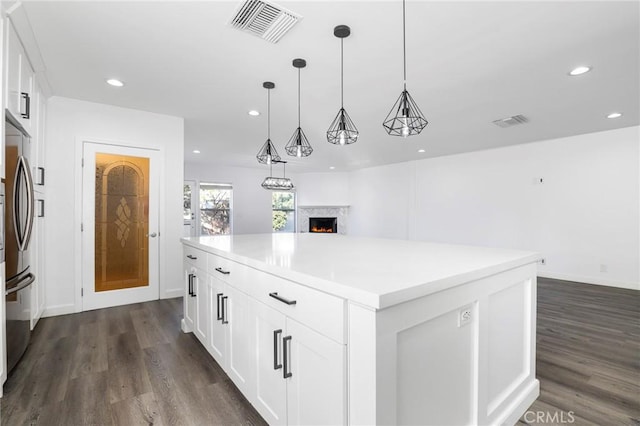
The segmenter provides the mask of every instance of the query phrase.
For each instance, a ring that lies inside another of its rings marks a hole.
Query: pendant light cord
[[[406,78],[407,80],[406,73],[406,21],[406,17],[405,4],[406,0],[403,0],[403,52],[404,64],[403,68],[404,82],[404,87],[406,91]]]
[[[341,40],[341,108],[344,108],[343,101],[343,91],[344,93],[343,84],[343,64],[344,60],[343,49],[343,44],[344,38],[339,39]]]
[[[268,89],[268,139],[270,139],[270,90],[272,89]]]
[[[298,68],[298,125],[299,129],[301,127],[300,122],[301,124],[301,120],[300,115],[301,115],[300,110],[301,112],[300,105],[300,82],[300,68]]]

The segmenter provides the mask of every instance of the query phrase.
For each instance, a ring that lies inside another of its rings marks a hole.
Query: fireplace
[[[309,233],[337,233],[337,217],[324,217],[322,218],[309,218]]]

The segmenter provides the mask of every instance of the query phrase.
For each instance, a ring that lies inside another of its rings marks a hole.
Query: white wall
[[[46,294],[47,308],[44,315],[53,315],[79,311],[81,307],[80,289],[81,273],[81,242],[80,225],[82,216],[81,205],[81,141],[112,142],[125,145],[160,149],[164,162],[164,171],[160,187],[161,196],[160,229],[160,294],[162,298],[179,296],[182,292],[182,250],[180,240],[182,229],[182,199],[184,126],[181,118],[59,97],[53,97],[48,100],[46,139],[47,177],[46,280]]]
[[[294,184],[296,185],[298,196],[297,204],[300,206],[345,206],[349,204],[349,193],[348,188],[349,174],[345,172],[329,172],[325,173],[308,173],[298,174]]]
[[[272,207],[271,192],[262,188],[261,184],[265,177],[269,175],[268,167],[260,168],[227,167],[215,165],[208,165],[196,163],[186,163],[184,171],[184,179],[210,183],[229,183],[233,185],[232,206],[232,230],[234,234],[272,233]],[[287,176],[291,178],[296,186],[298,177],[287,172]]]
[[[349,173],[350,234],[535,250],[541,252],[548,265],[539,267],[539,275],[584,282],[640,289],[640,127],[620,129],[497,149],[429,159],[361,170]],[[545,180],[543,184],[533,183],[539,176]]]

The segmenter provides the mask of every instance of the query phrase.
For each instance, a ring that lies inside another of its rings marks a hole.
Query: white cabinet
[[[32,137],[33,139],[31,153],[31,165],[35,191],[44,193],[45,189],[45,165],[46,153],[45,155],[46,143],[45,127],[46,121],[46,99],[36,82],[34,92],[32,112],[34,119],[32,130]]]
[[[301,324],[270,307],[253,299],[251,309],[253,318],[256,373],[254,406],[269,424],[344,424],[346,420],[346,398],[345,346],[334,341]]]
[[[341,340],[345,333],[336,326],[334,319],[343,320],[343,300],[282,280],[240,264],[185,246],[185,292],[183,330],[193,332],[244,395],[270,424],[346,424],[346,346]],[[307,321],[309,325],[302,325],[301,319]]]
[[[6,84],[5,97],[5,104],[6,108],[21,124],[30,134],[33,132],[32,126],[33,118],[32,109],[34,100],[33,95],[34,80],[35,78],[33,69],[11,21],[7,19],[6,23],[5,44],[5,80]]]
[[[207,277],[205,272],[199,269],[195,269],[192,273],[192,293],[190,297],[195,300],[195,305],[194,332],[196,336],[205,347],[207,345],[209,338],[209,328],[207,319],[209,316],[209,306],[208,302],[209,296],[209,287],[207,283]]]
[[[30,249],[30,260],[32,271],[36,278],[31,287],[31,321],[30,326],[33,331],[43,313],[45,305],[45,241],[46,215],[46,201],[45,194],[36,191],[34,195],[35,205],[34,222],[31,236]]]

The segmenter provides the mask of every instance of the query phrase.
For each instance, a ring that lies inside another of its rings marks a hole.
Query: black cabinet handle
[[[37,201],[39,205],[39,209],[37,217],[41,218],[44,217],[45,217],[45,200],[43,199],[38,199]]]
[[[187,255],[187,258],[194,260],[197,260],[197,257],[192,255]]]
[[[25,92],[21,92],[21,100],[24,100],[25,110],[25,112],[22,112],[22,108],[20,112],[21,117],[26,119],[30,119],[30,96],[29,94]]]
[[[45,168],[41,167],[37,167],[37,168],[39,174],[39,178],[37,183],[36,184],[36,185],[43,186],[45,185]]]
[[[279,330],[274,330],[273,334],[274,344],[274,371],[283,367],[282,364],[278,364],[278,349],[279,337],[282,333],[282,329],[277,329]]]
[[[193,294],[192,285],[193,287],[193,282],[192,277],[193,279],[193,274],[189,274],[188,277],[188,291],[189,295],[191,295]]]
[[[198,277],[194,274],[192,274],[192,284],[191,297],[195,297],[197,296],[195,292],[193,282],[195,281],[193,280],[197,278]]]
[[[214,269],[216,270],[216,271],[223,274],[227,275],[230,274],[230,271],[226,271],[224,270],[220,267]]]
[[[287,343],[292,340],[292,336],[287,336],[283,338],[283,361],[284,365],[283,372],[283,378],[287,378],[292,377],[292,373],[290,370],[290,361],[289,357],[290,353],[290,344]]]
[[[269,296],[279,301],[288,305],[294,305],[297,303],[296,300],[289,300],[279,296],[277,292],[271,292],[273,293],[269,293]]]
[[[227,318],[226,317],[226,302],[228,298],[227,296],[223,296],[222,299],[222,324],[227,324],[228,322]]]
[[[223,317],[221,313],[221,298],[223,295],[223,293],[218,293],[217,296],[217,320],[223,320]]]

